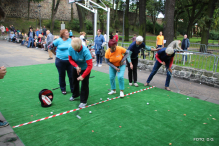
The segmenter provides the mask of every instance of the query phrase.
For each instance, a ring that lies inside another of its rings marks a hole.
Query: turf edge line
[[[79,110],[84,109],[82,108],[78,108],[76,109],[75,109],[64,112],[50,116],[36,120],[29,122],[25,123],[15,126],[12,127],[15,128],[30,124],[41,121],[52,118],[62,115],[73,112]],[[106,100],[102,101],[89,105],[88,104],[85,108],[96,105],[102,103],[112,100],[120,98],[120,96],[117,97],[116,97],[109,99],[109,98]],[[132,92],[125,95],[123,96],[127,96],[132,94],[137,93],[150,89],[154,88],[156,86],[152,86],[152,87],[147,88],[139,90],[139,91]]]

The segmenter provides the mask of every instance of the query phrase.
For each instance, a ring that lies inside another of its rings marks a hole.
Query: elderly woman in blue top
[[[80,103],[79,108],[83,108],[86,106],[89,94],[89,78],[92,67],[92,58],[90,53],[87,47],[83,45],[82,44],[82,40],[79,38],[73,38],[71,44],[71,45],[68,50],[69,52],[69,62],[74,66],[73,71],[73,93],[71,99],[70,97],[70,101],[72,101],[80,95],[80,99]],[[81,94],[80,94],[79,89],[79,81],[82,81],[81,88]]]
[[[55,64],[59,73],[59,82],[62,93],[62,94],[66,95],[66,84],[65,80],[66,70],[68,75],[70,86],[71,92],[73,92],[72,74],[73,66],[69,63],[68,54],[68,48],[71,43],[71,39],[69,37],[69,33],[67,29],[64,29],[60,31],[60,38],[59,38],[54,41],[53,42],[53,46],[57,47],[56,52],[56,57]]]
[[[100,56],[100,50],[105,48],[103,48],[103,47],[105,43],[105,41],[104,36],[100,33],[103,32],[99,29],[98,28],[97,34],[94,41],[95,43],[94,47],[95,51],[97,64],[93,65],[96,66],[101,67],[102,65],[102,60],[103,56]]]
[[[129,53],[129,57],[127,58],[128,70],[129,85],[131,86],[133,85],[132,81],[134,80],[134,84],[137,88],[138,87],[137,80],[137,72],[138,58],[138,54],[139,54],[141,49],[144,49],[148,51],[157,51],[160,49],[154,49],[147,46],[143,43],[143,38],[142,36],[138,36],[134,42],[130,44],[129,49],[128,47]],[[135,78],[133,79],[132,79],[133,76]]]

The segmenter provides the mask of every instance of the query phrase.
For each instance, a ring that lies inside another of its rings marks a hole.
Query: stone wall
[[[219,73],[214,72],[210,71],[203,70],[187,67],[185,67],[173,65],[172,67],[173,73],[173,77],[177,77],[183,79],[192,81],[204,84],[215,87],[219,88]],[[154,65],[154,61],[147,60],[143,59],[139,59],[138,68],[142,70],[145,70],[152,71]],[[158,73],[162,74],[166,74],[166,70],[165,66],[162,66],[158,71]]]
[[[4,12],[6,17],[19,18],[27,18],[28,16],[28,0],[1,0],[0,6]],[[41,9],[41,18],[44,19],[51,19],[51,14],[52,0],[45,0],[39,3],[37,3],[31,2],[30,3],[30,8],[29,13],[30,11],[29,17],[35,19],[35,18],[39,18],[39,11],[37,6],[40,4],[42,6]],[[71,4],[68,3],[68,0],[61,0],[59,5],[57,13],[55,17],[56,20],[70,20],[71,18]],[[135,13],[133,13],[129,12],[129,21],[130,25],[135,25]],[[117,17],[118,16],[120,23],[119,25],[122,25],[123,19],[123,11],[119,11],[118,9]],[[77,19],[78,19],[78,14],[76,5],[74,2],[73,7],[73,17]],[[86,19],[92,20],[94,15],[93,14],[92,12],[88,12],[86,16]],[[159,24],[162,23],[162,19],[158,19],[157,21]],[[147,19],[151,20],[149,16],[147,16]],[[139,22],[138,17],[137,17],[136,21]],[[113,10],[111,8],[111,16]],[[111,17],[111,23],[113,18],[114,17]],[[37,13],[35,12],[36,10],[37,12]]]
[[[1,7],[5,13],[6,15],[6,17],[21,18],[27,18],[28,16],[28,0],[1,0]],[[71,4],[68,3],[68,0],[61,0],[60,2],[56,16],[56,19],[61,20],[70,20],[71,18]],[[41,18],[44,19],[51,19],[51,14],[52,0],[45,0],[41,2],[40,1],[41,9]],[[39,3],[30,2],[30,11],[29,9],[30,15],[29,13],[30,18],[39,18],[39,11],[38,7],[37,7]],[[73,13],[74,18],[78,18],[76,5],[74,3],[73,5]],[[37,12],[37,13],[35,12],[36,10]]]

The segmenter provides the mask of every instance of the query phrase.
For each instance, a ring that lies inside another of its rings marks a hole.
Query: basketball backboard
[[[69,0],[69,3],[73,3],[78,2],[83,0]]]

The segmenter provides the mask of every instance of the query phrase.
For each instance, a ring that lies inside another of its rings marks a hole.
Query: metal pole
[[[41,9],[40,11],[40,30],[41,28]]]
[[[96,36],[96,33],[97,33],[97,10],[96,9],[94,9],[94,39],[95,39]],[[96,41],[94,40],[94,41]]]
[[[107,37],[105,41],[106,41],[106,50],[108,47],[109,37],[109,33],[110,25],[109,27],[110,23],[110,8],[107,8],[107,33],[106,31]]]
[[[123,48],[124,38],[124,21],[125,13],[125,9],[123,12],[123,31],[122,42],[122,46]]]

